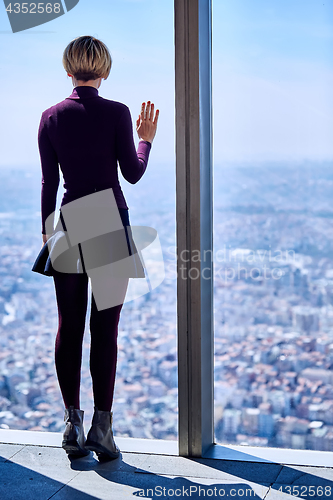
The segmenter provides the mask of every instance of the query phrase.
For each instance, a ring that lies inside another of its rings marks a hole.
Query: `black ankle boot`
[[[74,406],[69,406],[71,407],[65,409],[65,414],[64,419],[66,423],[66,427],[63,435],[62,448],[69,454],[77,455],[81,456],[85,456],[89,454],[89,450],[86,450],[84,446],[85,440],[83,425],[83,420],[84,412],[79,409],[75,409]]]
[[[99,459],[104,460],[110,460],[118,457],[120,453],[118,446],[114,442],[112,427],[113,413],[108,411],[99,411],[95,405],[94,409],[94,413],[92,421],[92,425],[88,433],[86,442],[85,443],[85,448],[89,450],[94,451],[97,453]]]

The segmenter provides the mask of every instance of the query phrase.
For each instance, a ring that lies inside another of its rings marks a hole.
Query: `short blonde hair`
[[[111,69],[112,61],[109,51],[105,44],[99,40],[91,36],[80,36],[71,41],[64,50],[62,62],[66,72],[74,76],[76,80],[88,81],[100,78],[106,79],[109,75]]]

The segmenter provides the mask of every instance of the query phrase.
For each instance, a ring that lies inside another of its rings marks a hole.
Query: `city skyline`
[[[219,260],[214,252],[214,263],[221,272],[214,275],[214,388],[215,434],[217,442],[332,451],[333,441],[333,224],[333,212],[330,204],[333,181],[331,170],[317,164],[305,169],[284,167],[228,170],[233,189],[226,183],[214,205],[214,250],[231,249],[233,253]],[[37,196],[28,196],[38,190],[38,173],[24,177],[24,171],[0,171],[0,427],[60,431],[63,424],[63,406],[55,372],[53,354],[57,317],[54,289],[51,279],[31,272],[32,263],[40,247],[39,235],[40,215]],[[167,272],[165,280],[156,290],[124,305],[119,328],[119,357],[114,404],[114,427],[116,435],[144,438],[177,439],[177,282],[175,274]],[[169,204],[160,204],[159,190],[148,184],[145,198],[136,197],[134,214],[137,224],[147,223],[158,230],[167,269],[175,264],[175,219]],[[81,399],[88,419],[92,411],[92,395],[89,371],[89,328],[86,322],[83,361]],[[260,273],[266,266],[268,270],[281,269],[277,280]],[[223,181],[224,173],[217,172],[217,186]],[[230,269],[238,269],[239,264],[241,272],[232,276]],[[26,246],[19,245],[23,234]],[[229,270],[225,280],[224,269]]]

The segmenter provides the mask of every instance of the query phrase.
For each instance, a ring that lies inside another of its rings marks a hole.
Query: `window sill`
[[[312,466],[317,467],[333,467],[333,453],[324,451],[301,450],[277,448],[213,444],[201,458],[209,459],[261,463],[270,463],[286,465]],[[0,443],[30,445],[61,448],[62,433],[56,432],[46,432],[10,429],[0,429]],[[121,437],[116,437],[117,444],[123,452],[152,454],[178,456],[178,441],[172,440],[148,439]]]

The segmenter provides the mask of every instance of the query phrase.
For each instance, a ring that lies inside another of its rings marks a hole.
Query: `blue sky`
[[[214,159],[216,166],[231,161],[255,162],[269,160],[333,159],[332,131],[333,127],[333,1],[314,0],[213,0],[213,79]],[[160,109],[159,127],[150,158],[158,167],[174,169],[174,61],[173,0],[80,0],[79,4],[67,14],[44,25],[23,32],[12,34],[4,7],[0,9],[1,125],[1,150],[0,167],[11,165],[39,168],[39,158],[37,146],[37,132],[40,116],[43,110],[68,96],[72,90],[72,81],[66,75],[61,62],[63,50],[69,41],[79,35],[90,34],[103,40],[109,47],[113,60],[113,66],[109,77],[99,88],[100,96],[126,103],[130,107],[134,123],[143,100],[152,99]]]
[[[42,110],[62,100],[72,92],[72,81],[66,74],[62,64],[62,53],[68,42],[77,36],[89,34],[99,38],[105,42],[109,48],[113,59],[113,65],[109,78],[102,82],[99,92],[102,97],[122,101],[130,107],[134,122],[140,110],[141,102],[150,99],[156,102],[163,117],[160,121],[158,134],[155,140],[151,158],[160,163],[173,161],[174,149],[173,104],[174,100],[173,23],[173,10],[170,2],[162,2],[164,7],[155,1],[100,1],[80,0],[79,4],[68,13],[46,24],[23,32],[12,34],[4,7],[0,12],[0,35],[1,95],[2,118],[1,123],[2,151],[0,164],[27,165],[33,167],[39,164],[39,158],[36,139],[38,126]]]
[[[214,92],[215,161],[239,159],[251,162],[269,159],[276,160],[333,159],[333,143],[332,139],[333,119],[333,2],[317,0],[214,0],[213,5],[213,24],[214,58],[213,72]]]

